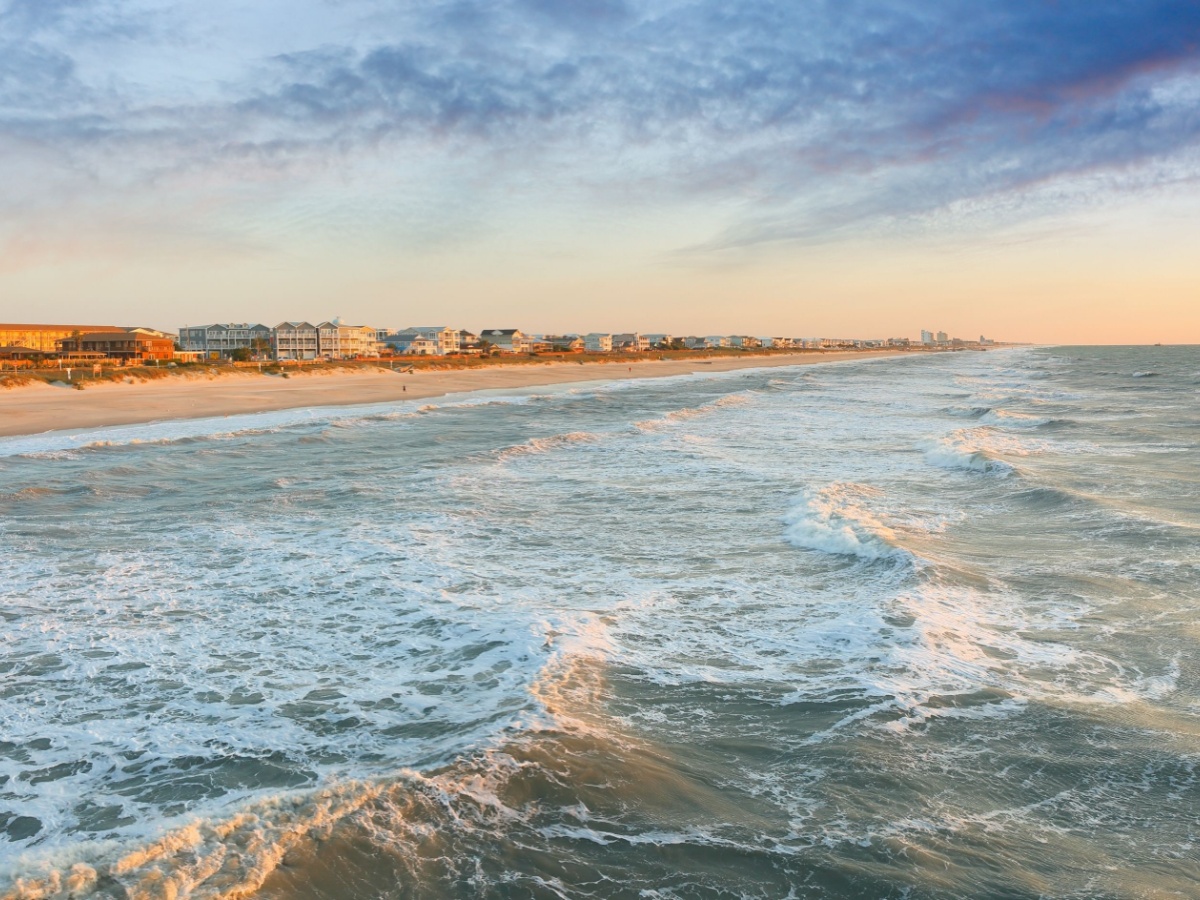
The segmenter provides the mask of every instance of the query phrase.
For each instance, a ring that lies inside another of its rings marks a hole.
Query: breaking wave
[[[525,442],[496,452],[496,459],[501,460],[508,460],[525,456],[545,453],[578,444],[595,443],[601,440],[601,436],[590,432],[571,432],[542,438],[532,438]]]
[[[882,521],[881,517],[870,508],[871,501],[881,497],[883,492],[866,484],[840,483],[813,492],[785,515],[785,539],[795,547],[839,555],[846,555],[869,561],[886,560],[913,560],[912,554],[900,546],[896,532]]]
[[[659,418],[635,422],[633,426],[642,431],[655,431],[674,423],[712,414],[723,409],[747,405],[751,402],[752,396],[747,393],[729,394],[702,406],[682,408],[665,414]]]
[[[986,425],[967,429],[960,429],[947,436],[925,443],[924,448],[926,461],[939,468],[1005,475],[1013,474],[1016,470],[1004,457],[1024,457],[1041,451],[1041,446],[1013,435],[1007,435],[997,431],[995,427]]]

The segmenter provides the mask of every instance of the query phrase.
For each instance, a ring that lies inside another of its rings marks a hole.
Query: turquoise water
[[[578,386],[341,410],[308,410],[0,440],[0,890],[81,896],[442,897],[1200,897],[1200,665],[1200,349],[1167,347],[1038,349],[940,355]]]

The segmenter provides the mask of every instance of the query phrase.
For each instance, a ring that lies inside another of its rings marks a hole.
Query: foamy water
[[[1197,738],[1196,600],[1200,581],[1200,354],[1187,348],[1115,348],[968,353],[580,386],[338,410],[306,410],[0,440],[0,668],[0,889],[14,896],[561,897],[1196,896]]]

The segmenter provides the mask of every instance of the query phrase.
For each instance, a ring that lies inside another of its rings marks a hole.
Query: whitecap
[[[853,556],[868,561],[885,560],[912,560],[912,553],[899,546],[897,534],[869,506],[870,501],[883,495],[878,489],[866,485],[847,483],[838,483],[811,493],[785,515],[785,539],[794,546],[832,554]]]

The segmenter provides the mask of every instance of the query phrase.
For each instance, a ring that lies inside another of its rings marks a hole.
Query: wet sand
[[[616,361],[603,363],[558,362],[541,365],[491,366],[479,369],[402,372],[382,370],[315,372],[287,377],[242,373],[195,377],[178,376],[148,382],[95,384],[82,390],[39,384],[0,391],[0,436],[26,435],[53,431],[135,424],[174,419],[216,417],[295,408],[346,406],[433,397],[480,390],[513,389],[563,383],[657,377],[750,368],[805,365],[895,355],[901,351],[809,353],[712,359]]]

